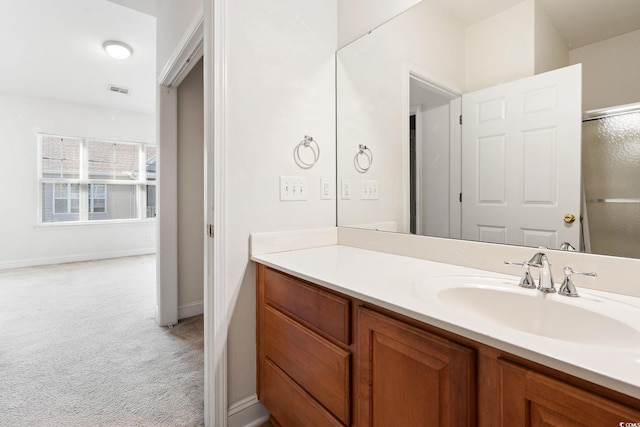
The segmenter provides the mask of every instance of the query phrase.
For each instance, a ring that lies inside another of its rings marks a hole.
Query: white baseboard
[[[257,427],[269,420],[269,412],[259,401],[255,394],[231,405],[228,410],[228,427]]]
[[[143,248],[130,250],[107,252],[100,253],[78,254],[55,257],[37,258],[0,262],[0,270],[40,266],[47,265],[96,260],[115,258],[140,255],[151,254],[157,252],[155,247],[150,248]]]
[[[195,316],[201,315],[204,313],[204,309],[203,300],[183,305],[178,307],[178,319],[183,319]]]

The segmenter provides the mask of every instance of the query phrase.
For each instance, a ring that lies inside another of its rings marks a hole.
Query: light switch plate
[[[361,200],[379,200],[379,194],[378,187],[379,189],[379,184],[377,180],[363,180],[361,184]]]
[[[352,199],[351,198],[351,183],[349,179],[342,179],[341,182],[341,199],[346,200]]]
[[[301,201],[308,200],[308,181],[306,177],[290,176],[280,176],[280,201]]]
[[[331,192],[330,179],[328,178],[321,178],[321,200],[331,200]]]

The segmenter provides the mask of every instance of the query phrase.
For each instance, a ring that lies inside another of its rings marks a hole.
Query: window
[[[69,184],[57,183],[55,185],[53,199],[53,213],[58,215],[63,214],[75,214],[79,213],[79,184]]]
[[[40,152],[39,163],[41,214],[42,223],[59,222],[90,221],[152,218],[156,216],[155,194],[156,176],[156,150],[154,145],[141,143],[110,141],[48,135],[39,135],[38,139]]]
[[[106,184],[89,184],[89,213],[106,213]]]

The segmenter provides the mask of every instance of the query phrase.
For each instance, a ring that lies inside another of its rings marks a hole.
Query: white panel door
[[[562,242],[570,242],[575,248],[580,248],[581,118],[581,64],[557,70],[463,95],[462,100],[463,121],[462,132],[462,239],[539,247],[558,248]],[[564,220],[565,214],[575,214],[575,222],[567,224]]]

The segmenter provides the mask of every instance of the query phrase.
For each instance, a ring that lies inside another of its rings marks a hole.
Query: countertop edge
[[[569,374],[579,378],[630,396],[640,400],[640,387],[625,381],[602,374],[593,370],[558,359],[530,348],[524,348],[504,340],[467,329],[463,326],[444,321],[373,296],[311,275],[282,262],[275,262],[270,259],[270,254],[252,255],[251,260],[301,279],[397,313],[428,324],[458,335],[532,361],[540,364]]]

